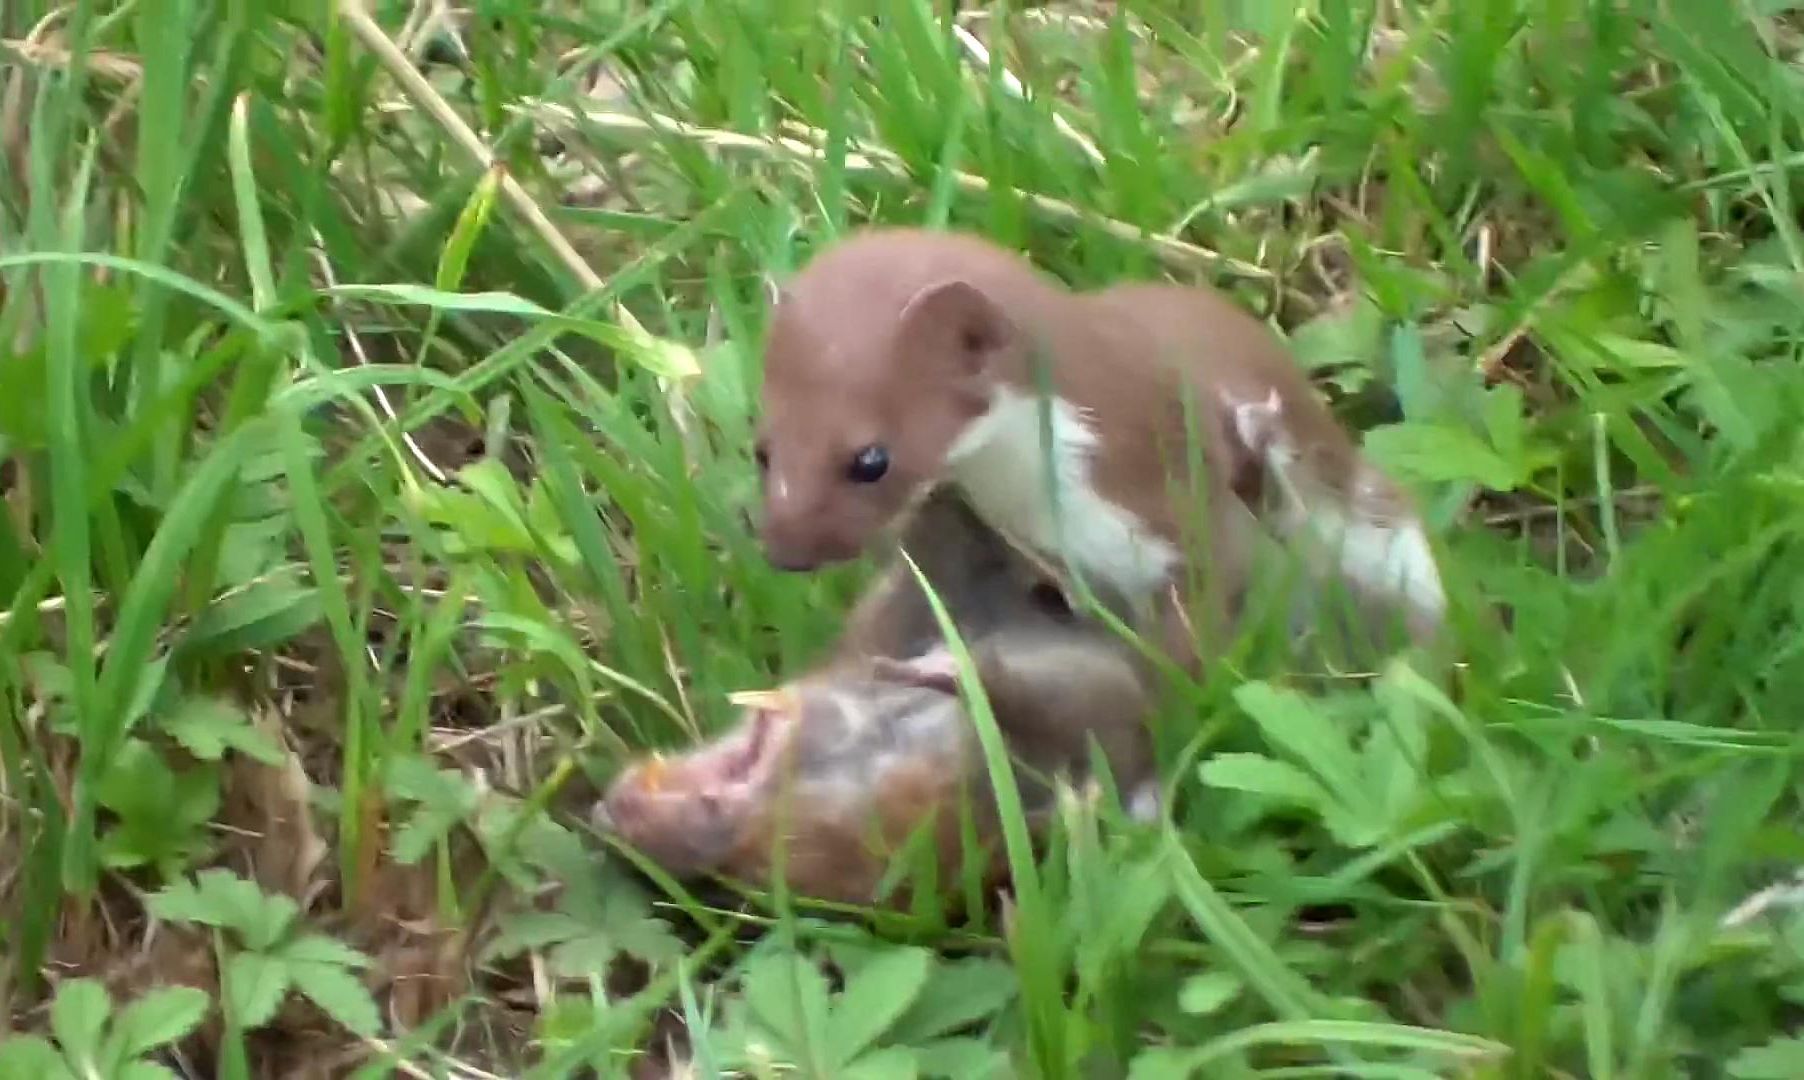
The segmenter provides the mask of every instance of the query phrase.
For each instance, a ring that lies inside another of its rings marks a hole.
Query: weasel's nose
[[[806,528],[798,528],[793,519],[774,520],[767,516],[760,533],[762,551],[768,563],[778,570],[793,573],[805,573],[819,569],[828,561],[822,544],[816,537],[808,535]]]

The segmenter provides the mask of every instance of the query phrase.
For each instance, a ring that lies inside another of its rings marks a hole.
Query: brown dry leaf
[[[264,889],[288,894],[306,909],[315,890],[314,877],[330,850],[318,829],[310,802],[311,783],[300,758],[285,739],[282,727],[272,709],[257,709],[254,721],[263,734],[283,750],[283,763],[273,767],[243,756],[235,756],[228,772],[226,802],[220,820],[239,830],[254,878]]]
[[[390,1018],[401,1030],[412,1030],[433,1017],[468,989],[468,980],[463,971],[463,934],[446,930],[431,936],[414,937],[410,940],[395,942],[379,954],[376,967],[387,984]]]

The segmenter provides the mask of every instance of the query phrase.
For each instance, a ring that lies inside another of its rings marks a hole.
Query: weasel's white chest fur
[[[1050,556],[1065,556],[1084,573],[1126,593],[1133,601],[1147,598],[1166,584],[1180,553],[1135,516],[1100,493],[1094,485],[1090,460],[1100,437],[1079,408],[1060,398],[1050,401],[1050,454],[1043,441],[1041,400],[1034,395],[1002,387],[988,412],[968,428],[947,454],[950,474],[979,516]]]

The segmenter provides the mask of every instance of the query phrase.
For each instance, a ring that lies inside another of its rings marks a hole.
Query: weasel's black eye
[[[858,483],[872,483],[882,479],[889,467],[889,457],[886,449],[880,445],[873,444],[865,447],[855,454],[848,467],[847,474],[849,479]]]
[[[764,471],[768,469],[769,465],[769,454],[767,446],[760,441],[754,448],[754,458],[756,465],[760,471]]]

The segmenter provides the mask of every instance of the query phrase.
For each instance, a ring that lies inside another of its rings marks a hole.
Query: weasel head
[[[756,455],[762,487],[761,542],[769,562],[784,570],[809,571],[862,556],[923,492],[945,478],[948,451],[971,424],[991,409],[998,370],[1023,345],[1021,335],[988,292],[960,277],[933,276],[924,284],[898,286],[895,279],[911,277],[906,266],[885,277],[881,269],[845,267],[842,260],[818,260],[779,293],[766,346]]]

